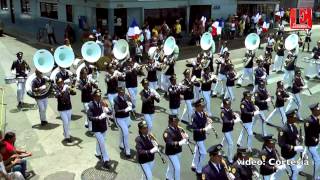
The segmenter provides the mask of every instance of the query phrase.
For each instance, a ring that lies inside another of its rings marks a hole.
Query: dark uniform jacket
[[[80,79],[78,87],[81,91],[81,102],[86,103],[92,101],[92,94],[93,88],[91,84],[86,80]]]
[[[193,65],[192,74],[193,76],[197,76],[195,77],[200,79],[201,77],[202,69],[200,68],[200,64],[198,62],[194,67]],[[198,87],[200,87],[200,83],[195,83],[194,85]]]
[[[59,71],[56,75],[56,80],[60,79],[60,78],[64,81],[70,78],[70,75],[68,71],[65,71],[64,73],[61,71]]]
[[[137,70],[134,69],[131,71],[126,72],[125,79],[126,84],[126,88],[136,88],[138,86],[137,77]]]
[[[26,71],[30,71],[30,68],[26,61],[24,60],[18,61],[20,60],[15,60],[17,61],[14,61],[11,67],[11,71],[14,70],[16,71],[16,78],[21,77],[27,77]]]
[[[146,90],[145,89],[141,91],[140,94],[142,98],[142,113],[145,114],[154,114],[155,112],[155,108],[154,101],[155,101],[159,102],[160,100],[153,96],[152,98],[151,95],[151,91],[150,89]]]
[[[277,169],[276,169],[274,164],[270,164],[269,161],[271,159],[277,160],[277,156],[275,150],[271,150],[271,152],[266,148],[268,147],[263,147],[261,151],[261,160],[266,163],[263,163],[260,167],[260,174],[264,176],[267,176],[272,174],[276,172]]]
[[[305,145],[308,146],[317,146],[319,142],[319,138],[320,128],[319,119],[316,117],[312,115],[311,115],[307,122],[304,123],[305,133]]]
[[[280,56],[282,56],[283,58],[284,54],[285,49],[280,47],[278,47],[277,51],[277,55]]]
[[[257,67],[255,70],[255,83],[256,85],[259,84],[259,83],[264,81],[266,79],[261,78],[266,74],[266,71],[264,67]]]
[[[204,128],[205,128],[207,122],[207,118],[204,112],[195,112],[192,117],[193,121],[192,120],[193,137],[194,141],[202,141],[206,139],[206,131],[201,130]]]
[[[233,130],[235,116],[232,109],[221,108],[221,114],[222,124],[223,122],[222,127],[222,132],[229,132]]]
[[[72,108],[70,94],[70,90],[68,86],[66,85],[64,85],[63,88],[57,87],[54,92],[56,97],[58,101],[57,106],[58,111],[60,111],[71,110]]]
[[[247,57],[247,61],[248,61],[250,62],[246,62],[246,64],[244,68],[253,68],[253,62],[255,55],[255,54],[246,53],[245,56]]]
[[[303,88],[304,85],[303,80],[301,77],[296,76],[294,79],[293,83],[292,92],[294,94],[300,93],[300,92]]]
[[[226,86],[234,86],[235,84],[236,76],[236,72],[234,71],[228,71],[226,77],[227,77]]]
[[[172,63],[167,66],[169,66],[166,72],[165,71],[165,75],[171,76],[175,74],[175,68],[174,70],[175,64],[174,60]]]
[[[33,79],[31,84],[32,88],[32,92],[33,90],[35,93],[35,88],[39,88],[44,85],[46,84],[46,82],[45,78],[40,78],[42,79],[36,78],[34,79]],[[38,96],[35,96],[36,99]]]
[[[253,103],[246,100],[242,100],[240,107],[241,107],[241,119],[243,123],[247,123],[252,122],[252,121],[254,114],[255,108]]]
[[[202,76],[203,82],[202,80],[201,86],[201,90],[204,91],[211,91],[212,83],[214,80],[210,80],[211,76],[211,74],[205,74],[205,72]]]
[[[234,175],[235,176],[235,180],[252,180],[253,172],[253,166],[247,165],[240,165],[237,161],[232,165],[232,169],[235,169],[235,173],[234,173],[231,171]]]
[[[209,161],[208,164],[203,167],[202,172],[202,180],[228,180],[228,177],[224,168],[224,165],[222,164],[220,164],[220,169],[218,172],[217,170],[213,164],[213,163]]]
[[[137,136],[135,140],[136,144],[137,158],[139,163],[142,164],[153,161],[155,155],[149,151],[154,147],[154,146],[151,141],[150,137],[139,134],[141,135]]]
[[[295,62],[297,59],[297,55],[293,55],[290,59],[291,59],[290,62],[285,65],[285,69],[289,71],[294,71],[295,69]]]
[[[103,111],[102,107],[100,103],[97,104],[95,101],[91,101],[88,105],[88,109],[87,114],[89,122],[90,121],[92,121],[92,132],[103,132],[107,131],[107,118],[101,119],[97,119],[103,112]]]
[[[116,78],[106,78],[107,90],[107,94],[116,94],[117,92],[118,83],[118,79]]]
[[[125,112],[120,110],[125,110],[128,106],[127,101],[130,101],[131,102],[129,97],[127,96],[129,95],[125,95],[122,99],[120,96],[116,96],[114,100],[114,104],[115,116],[117,118],[124,118],[129,117],[129,112]]]
[[[188,87],[184,89],[183,94],[184,100],[192,100],[194,98],[193,83],[187,79],[184,79],[182,82],[183,85]]]
[[[180,107],[180,99],[181,101],[180,96],[181,92],[179,87],[177,86],[179,85],[170,85],[168,89],[169,95],[169,108],[172,109],[176,109]]]
[[[164,140],[166,144],[165,149],[165,154],[168,155],[174,155],[179,153],[182,152],[182,148],[183,147],[179,146],[178,142],[182,140],[183,138],[181,134],[181,132],[180,128],[178,128],[176,129],[170,126],[165,131],[163,135]]]
[[[296,155],[296,151],[294,151],[294,146],[298,145],[297,144],[297,140],[299,136],[297,127],[293,124],[292,125],[292,129],[294,130],[291,130],[290,126],[287,122],[282,128],[280,132],[279,133],[278,141],[281,148],[281,156],[286,159],[288,159],[292,158]]]
[[[147,76],[147,80],[150,82],[156,82],[158,80],[157,77],[157,69],[154,67],[149,68],[148,66],[147,71],[148,71]]]
[[[262,110],[267,110],[268,108],[268,102],[266,100],[268,99],[269,95],[266,88],[262,89],[260,88],[258,88],[255,94],[255,105],[258,106],[259,109]]]
[[[288,98],[289,96],[289,94],[283,89],[279,89],[279,87],[276,91],[276,102],[275,107],[283,107],[285,103],[285,98]]]
[[[314,47],[312,51],[314,54],[313,58],[316,59],[320,59],[320,48],[316,47]]]

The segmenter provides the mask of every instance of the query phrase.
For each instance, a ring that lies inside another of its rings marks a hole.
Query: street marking
[[[316,94],[316,93],[320,92],[320,84],[318,84],[312,87],[309,87],[309,88],[312,93],[312,94]],[[306,89],[302,91],[302,94],[309,96],[311,96],[308,90]]]

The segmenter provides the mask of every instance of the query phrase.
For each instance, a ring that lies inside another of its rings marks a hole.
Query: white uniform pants
[[[317,76],[319,79],[320,75],[320,64],[316,63],[317,67],[318,72],[317,70],[318,73]]]
[[[293,106],[295,106],[297,110],[297,117],[300,119],[302,119],[301,112],[301,104],[302,106],[301,101],[300,94],[298,93],[294,94],[293,93],[293,98],[290,99],[288,104],[285,110],[285,112],[289,111],[292,107]]]
[[[164,75],[164,81],[162,82],[165,92],[168,92],[168,89],[171,84],[170,79],[171,76],[169,75]]]
[[[47,121],[46,115],[46,111],[48,102],[48,98],[45,98],[41,99],[36,99],[37,104],[39,109],[39,114],[41,122],[42,121]]]
[[[96,147],[96,155],[101,156],[102,156],[103,162],[109,161],[110,159],[108,155],[107,150],[105,146],[106,144],[105,145],[105,140],[106,130],[105,132],[101,133],[103,132],[95,132],[95,136],[97,140]]]
[[[179,112],[179,108],[175,109],[170,109],[170,115],[177,115],[178,117]]]
[[[148,128],[149,132],[151,132],[153,125],[152,126],[153,122],[153,118],[154,114],[144,114],[144,120],[146,121]]]
[[[195,99],[193,100],[198,101],[196,100],[200,99],[201,89],[200,85],[198,88],[198,86],[194,86],[194,91]]]
[[[62,119],[63,125],[63,129],[64,133],[63,133],[65,138],[70,138],[70,130],[71,114],[72,114],[71,110],[67,110],[63,111],[59,111],[61,119]]]
[[[19,102],[23,102],[25,91],[25,82],[18,82],[17,85],[17,101]]]
[[[227,86],[226,89],[224,97],[224,99],[229,98],[233,101],[235,100],[235,97],[233,91],[233,86]]]
[[[284,57],[282,56],[275,55],[274,65],[273,66],[273,70],[277,72],[279,71],[283,71],[283,63]]]
[[[206,110],[208,114],[209,118],[210,117],[212,116],[211,107],[211,100],[210,102],[211,98],[210,95],[211,91],[202,91],[203,96],[206,104]]]
[[[128,93],[130,94],[131,101],[133,105],[133,111],[135,111],[136,105],[137,90],[137,87],[133,87],[135,88],[126,88],[128,89]]]
[[[126,117],[124,118],[116,118],[117,124],[120,129],[120,147],[125,149],[125,151],[126,155],[130,155],[129,138],[129,129],[128,129],[131,119],[130,121],[130,117]]]
[[[242,143],[244,131],[245,130],[247,134],[247,148],[250,150],[252,150],[252,136],[253,138],[252,124],[254,123],[250,122],[248,123],[243,123],[243,127],[239,136],[238,141],[237,139],[237,144],[242,145]]]
[[[190,125],[192,121],[193,110],[192,105],[192,99],[189,100],[185,100],[185,105],[182,115],[180,119],[185,121],[189,123]],[[188,117],[185,117],[186,116]]]
[[[313,164],[313,174],[312,174],[314,178],[315,179],[320,177],[320,171],[319,173],[320,163],[320,159],[318,151],[317,152],[318,146],[308,146],[310,147],[306,147],[307,151],[310,156],[309,155],[309,159],[311,159]]]
[[[283,78],[284,82],[284,84],[285,88],[290,87],[292,87],[292,84],[294,76],[294,71],[292,70],[293,71],[289,71],[285,70],[285,73]]]
[[[267,110],[260,110],[258,115],[254,117],[253,122],[253,130],[254,128],[254,127],[258,119],[261,121],[261,131],[263,136],[264,136],[268,135],[266,133],[265,126],[265,122],[266,118],[265,115],[267,112]]]
[[[278,169],[276,172],[270,175],[266,176],[262,176],[262,180],[279,180],[280,179],[282,174],[284,170],[282,170]]]
[[[284,107],[276,107],[270,114],[267,118],[266,121],[267,122],[271,123],[271,121],[273,117],[276,113],[279,113],[280,114],[283,125],[285,125],[286,121],[287,123],[287,119],[284,109]]]
[[[168,155],[169,163],[168,161],[168,166],[166,174],[166,178],[169,180],[180,180],[180,153],[173,155]]]
[[[114,102],[115,96],[116,98],[118,94],[116,93],[112,94],[107,94],[109,102],[111,106],[111,109],[115,110],[114,109]],[[115,120],[115,113],[116,112],[112,111],[113,117]]]
[[[164,76],[162,71],[158,71],[156,72],[158,81],[157,82],[158,88],[165,90],[163,84],[164,80],[163,77],[164,79],[163,75]]]
[[[218,76],[217,81],[213,90],[213,94],[218,94],[222,95],[224,92],[225,86],[225,82],[227,78],[226,77],[224,74],[220,74],[219,72]]]
[[[287,168],[291,177],[291,180],[298,180],[298,175],[299,171],[301,171],[303,167],[300,165],[294,164],[292,165],[287,165]],[[290,161],[295,161],[299,159],[297,157],[299,153],[297,153],[296,156],[290,159],[287,160]]]
[[[126,88],[126,82],[124,81],[118,81],[118,87]]]
[[[247,79],[249,82],[249,84],[253,84],[254,83],[254,79],[253,68],[244,68],[243,71],[243,73],[239,79],[237,83],[238,84],[243,85],[243,80]]]
[[[149,82],[148,85],[149,83],[149,88],[155,90],[158,88],[157,81],[153,82]]]
[[[205,141],[196,141],[196,144],[194,148],[194,156],[192,162],[192,167],[195,167],[197,173],[202,173],[203,161],[205,160],[207,152],[206,154],[206,148],[204,142]]]
[[[154,165],[154,161],[150,161],[152,162],[143,163],[145,164],[140,164],[141,168],[143,172],[142,176],[143,178],[141,179],[146,180],[152,180],[152,172]]]
[[[224,145],[225,140],[227,143],[228,154],[227,152],[228,161],[231,162],[233,161],[233,144],[232,131],[228,131],[230,132],[226,132],[225,131],[224,136],[221,142],[222,145]]]
[[[83,117],[85,118],[85,126],[88,126],[88,130],[91,131],[92,131],[92,122],[88,120],[88,117],[87,116]],[[89,109],[88,104],[90,103],[88,102],[84,102],[83,104],[85,112],[86,112],[86,114]]]

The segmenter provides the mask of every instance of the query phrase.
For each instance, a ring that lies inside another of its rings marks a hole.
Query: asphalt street
[[[113,170],[106,172],[92,167],[99,167],[94,155],[96,141],[94,137],[89,137],[84,126],[84,118],[85,114],[82,111],[83,107],[80,100],[80,92],[78,91],[76,96],[72,96],[72,111],[71,134],[76,141],[71,144],[62,143],[63,137],[62,123],[57,112],[57,102],[54,98],[49,99],[49,105],[47,111],[47,117],[50,124],[46,127],[40,127],[40,122],[37,108],[34,107],[35,100],[25,95],[25,101],[29,107],[19,112],[16,108],[16,84],[5,85],[4,80],[5,76],[10,75],[10,68],[13,60],[15,60],[15,54],[19,51],[23,51],[25,59],[31,66],[33,72],[35,69],[32,62],[33,56],[37,49],[22,41],[13,37],[7,36],[0,38],[0,73],[1,75],[0,86],[5,87],[6,119],[7,123],[6,130],[11,130],[17,133],[17,146],[33,152],[33,156],[28,159],[28,169],[33,170],[35,175],[32,179],[46,179],[50,180],[61,179],[67,180],[76,179],[80,179],[85,176],[94,179],[106,179],[106,175],[112,176],[116,179],[141,179],[141,170],[139,165],[134,159],[128,160],[123,158],[118,147],[119,143],[119,129],[113,124],[109,127],[106,138],[107,149],[112,162]],[[161,147],[165,146],[161,135],[167,126],[168,107],[168,103],[163,97],[158,105],[154,119],[153,132],[157,138]],[[310,80],[306,82],[313,94],[312,97],[306,90],[302,94],[302,101],[303,105],[302,114],[305,119],[309,116],[310,112],[307,106],[315,102],[319,102],[320,80]],[[212,145],[220,143],[222,139],[221,126],[219,119],[221,98],[212,98],[211,103],[212,111],[215,118],[214,128],[218,131],[219,136],[217,139],[212,132],[209,134],[205,144],[207,148]],[[186,180],[195,179],[195,174],[190,170],[192,158],[192,156],[187,146],[184,146],[181,156],[181,179]],[[238,73],[241,73],[243,67],[242,58],[246,50],[245,48],[231,50],[231,59]],[[168,164],[163,164],[158,156],[156,156],[155,170],[153,171],[154,179],[165,179],[166,168]],[[257,157],[259,151],[262,145],[260,121],[259,120],[253,130],[258,133],[254,138],[253,143],[254,150],[253,157]],[[270,93],[274,96],[276,87],[276,82],[283,79],[283,74],[272,73],[269,78],[267,87]],[[138,133],[137,124],[141,118],[136,119],[138,120],[133,120],[130,130],[130,146],[132,150],[132,154],[135,154],[134,140]],[[247,88],[234,88],[236,100],[232,105],[234,111],[239,111],[240,107],[239,103],[243,92]],[[182,81],[182,73],[186,67],[186,60],[177,61],[176,68],[176,73],[179,81]],[[307,63],[302,61],[303,57],[310,56],[306,53],[299,52],[298,66],[301,67],[303,73],[306,73]],[[320,26],[314,26],[311,47],[315,45],[316,40],[320,39]],[[237,139],[242,128],[241,124],[237,123],[232,134],[235,148]],[[105,73],[101,72],[99,78],[99,86],[105,93],[106,89],[103,77]],[[277,136],[278,132],[276,127],[267,126],[267,133]],[[277,115],[272,122],[275,126],[281,126],[281,119]],[[312,168],[310,160],[309,166],[306,166],[304,170],[307,174],[311,174]],[[141,112],[141,104],[140,97],[138,97],[137,112]],[[199,51],[200,47],[190,48],[190,54]],[[182,102],[180,113],[181,115],[185,104]],[[289,179],[284,172],[281,179]],[[257,53],[258,55],[264,53],[261,48]],[[300,176],[299,179],[306,179],[311,176],[304,177]],[[186,128],[186,124],[181,124],[182,127]],[[142,88],[139,83],[139,92]],[[190,136],[193,134],[187,130]],[[242,145],[246,146],[246,142]]]

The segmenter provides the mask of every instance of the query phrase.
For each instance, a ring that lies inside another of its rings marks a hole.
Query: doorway
[[[107,19],[108,21],[108,9],[104,8],[96,8],[96,17],[97,29],[101,30],[100,31],[100,32],[104,32],[107,28],[108,23]]]
[[[115,35],[116,35],[121,38],[124,38],[126,36],[127,28],[128,30],[127,17],[127,9],[125,8],[114,9],[114,27]]]

